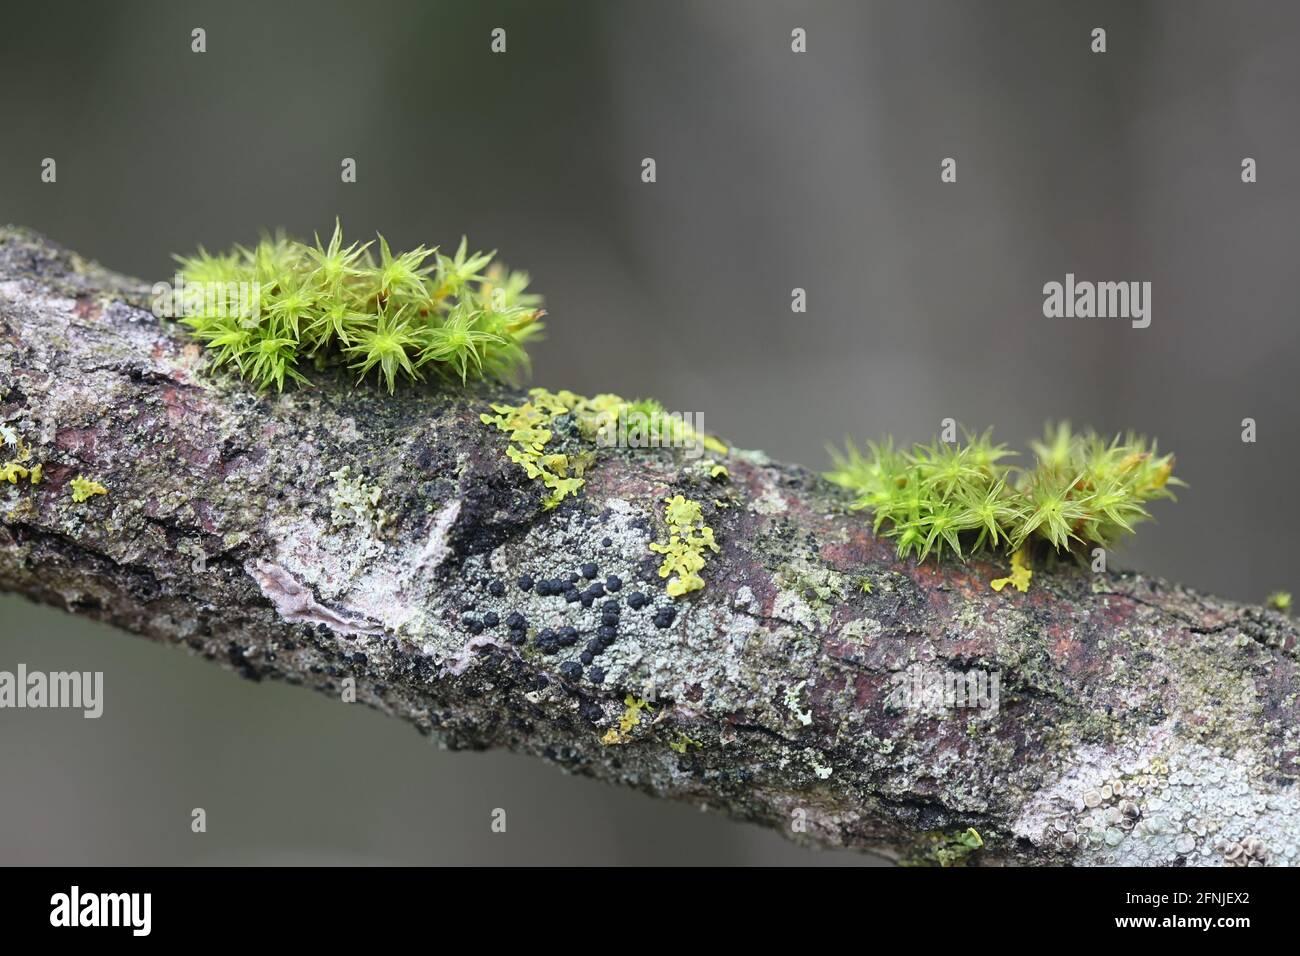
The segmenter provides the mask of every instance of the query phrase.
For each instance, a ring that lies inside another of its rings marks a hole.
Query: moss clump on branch
[[[309,244],[279,235],[215,256],[201,249],[192,257],[178,257],[184,289],[155,286],[154,311],[179,319],[215,354],[215,365],[231,367],[262,390],[283,388],[286,381],[304,383],[303,366],[347,365],[362,380],[373,371],[392,394],[399,379],[417,381],[428,373],[463,384],[477,378],[515,382],[529,366],[525,344],[540,331],[540,297],[526,293],[528,275],[491,264],[494,253],[469,253],[464,239],[452,257],[423,246],[395,255],[382,235],[375,242],[345,244],[337,221],[330,242]]]
[[[984,848],[986,842],[975,828],[971,827],[965,830],[948,833],[937,831],[926,834],[920,839],[912,854],[900,860],[900,864],[906,866],[931,866],[936,865],[943,867],[965,866],[973,853]]]
[[[855,494],[854,508],[874,512],[874,530],[896,540],[899,558],[915,553],[920,560],[952,550],[959,557],[984,548],[1018,552],[1034,540],[1046,541],[1060,552],[1089,543],[1108,547],[1151,516],[1144,506],[1152,500],[1174,497],[1168,486],[1182,483],[1172,476],[1174,457],[1157,453],[1155,444],[1133,434],[1107,441],[1091,431],[1075,433],[1065,423],[1048,428],[1042,441],[1030,443],[1037,462],[1026,470],[1001,463],[1012,452],[992,442],[989,432],[958,443],[933,442],[904,451],[895,450],[892,440],[869,444],[865,456],[850,443],[845,452],[832,451],[835,467],[825,477]]]

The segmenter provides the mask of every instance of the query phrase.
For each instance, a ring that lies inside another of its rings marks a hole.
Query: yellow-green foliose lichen
[[[553,509],[567,497],[577,495],[585,483],[585,476],[595,459],[593,450],[586,449],[572,453],[558,452],[552,444],[558,419],[570,415],[581,438],[597,447],[702,447],[724,455],[728,448],[716,438],[697,431],[679,416],[669,414],[654,400],[631,401],[607,392],[589,398],[564,389],[556,392],[541,388],[529,389],[527,400],[517,405],[492,403],[492,414],[482,413],[479,420],[509,435],[506,453],[531,479],[540,480],[549,492],[542,505],[545,510]]]
[[[105,495],[109,492],[105,486],[97,482],[78,475],[71,480],[70,488],[73,501],[79,503],[87,501],[91,496]]]
[[[660,578],[669,578],[666,590],[671,597],[679,597],[704,588],[705,582],[699,573],[705,566],[707,553],[721,550],[714,538],[714,532],[704,521],[700,504],[678,494],[665,500],[664,516],[668,531],[668,541],[650,543],[649,549],[665,556],[658,571]]]
[[[0,466],[0,483],[16,484],[21,480],[27,480],[33,485],[40,484],[43,474],[43,467],[40,463],[28,464],[32,457],[31,447],[23,440],[15,428],[0,422],[0,446],[12,455],[12,459]]]
[[[641,721],[641,711],[646,710],[654,710],[653,706],[645,699],[629,694],[624,698],[625,709],[619,720],[619,728],[611,728],[602,738],[602,742],[607,745],[621,744],[627,741],[631,732]]]

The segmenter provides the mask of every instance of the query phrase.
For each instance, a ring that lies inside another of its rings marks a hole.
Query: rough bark
[[[542,489],[505,456],[506,436],[478,420],[490,400],[518,400],[509,390],[408,389],[392,397],[320,373],[313,388],[265,396],[209,371],[203,350],[147,311],[148,287],[105,271],[23,229],[0,229],[0,417],[28,442],[45,478],[0,488],[0,587],[196,652],[252,679],[281,679],[338,696],[351,676],[359,699],[457,748],[510,747],[592,776],[705,805],[822,844],[868,848],[902,860],[976,863],[1209,864],[1295,861],[1299,836],[1296,627],[1280,614],[1212,598],[1135,573],[1104,573],[1041,557],[1029,592],[993,592],[988,583],[1007,571],[998,558],[926,565],[899,561],[837,491],[806,470],[733,449],[722,477],[672,449],[600,449],[581,495],[545,512]],[[649,543],[663,536],[662,499],[676,493],[702,502],[722,549],[705,567],[706,589],[675,600],[665,594]],[[899,693],[905,677],[977,671],[998,677],[997,708],[914,706]],[[520,589],[516,579],[565,576],[589,561],[625,584],[590,607]],[[381,491],[386,524],[333,521],[330,500],[343,465]],[[567,676],[611,598],[620,604],[616,642],[579,676]],[[568,625],[581,631],[580,643],[551,656],[537,648],[536,631]],[[77,474],[102,482],[110,493],[74,504],[68,485]],[[628,695],[653,701],[624,735],[617,730]],[[528,620],[527,642],[513,645],[504,620],[514,611]],[[952,837],[974,827],[985,846],[967,854]],[[473,635],[467,628],[492,610],[503,622]],[[639,611],[626,600],[636,590],[652,599]]]

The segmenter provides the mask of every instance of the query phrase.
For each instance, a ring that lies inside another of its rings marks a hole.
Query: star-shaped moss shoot
[[[865,455],[849,444],[844,452],[832,451],[835,467],[825,477],[854,493],[853,508],[874,512],[874,531],[895,540],[900,558],[914,553],[920,560],[949,551],[960,557],[985,548],[1018,553],[1023,545],[1042,539],[1061,552],[1093,545],[1109,547],[1151,516],[1145,506],[1149,501],[1173,497],[1169,486],[1183,484],[1172,476],[1174,457],[1158,454],[1154,443],[1132,434],[1107,441],[1090,431],[1075,434],[1065,423],[1048,428],[1042,441],[1030,443],[1036,459],[1033,468],[1019,468],[1001,462],[1012,453],[993,443],[988,432],[959,443],[934,442],[904,451],[895,450],[892,440],[869,444]]]
[[[395,254],[382,234],[375,242],[345,243],[338,222],[328,242],[303,243],[280,235],[263,237],[255,246],[213,256],[201,248],[193,257],[179,257],[184,284],[170,310],[212,353],[214,366],[232,368],[262,391],[307,381],[308,361],[317,368],[344,364],[363,380],[372,375],[392,394],[400,381],[416,382],[430,375],[463,385],[476,379],[516,382],[528,368],[526,345],[541,329],[540,297],[527,293],[528,276],[493,264],[493,253],[470,253],[464,239],[453,257],[422,246]]]

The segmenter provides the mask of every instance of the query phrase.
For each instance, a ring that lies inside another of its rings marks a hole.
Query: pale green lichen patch
[[[785,704],[800,725],[807,726],[813,723],[813,715],[811,711],[802,709],[802,694],[808,681],[800,681],[787,689],[785,696]]]
[[[713,601],[683,603],[668,596],[647,546],[655,539],[641,507],[625,499],[606,497],[597,502],[584,498],[548,519],[531,523],[526,534],[488,555],[473,556],[458,567],[460,584],[440,597],[454,607],[473,606],[452,619],[467,639],[493,642],[551,678],[544,687],[530,691],[529,700],[539,706],[568,708],[593,724],[593,741],[609,735],[610,742],[658,741],[657,751],[678,761],[726,759],[693,716],[701,712],[744,713],[748,720],[775,728],[802,728],[783,705],[788,676],[768,673],[767,662],[775,655],[808,674],[816,653],[816,640],[801,638],[798,648],[790,648],[796,631],[784,624],[768,629],[758,618]],[[563,594],[577,573],[576,596],[614,577],[616,591],[607,590],[588,606]],[[654,717],[642,711],[638,725],[621,730],[627,695],[655,706]],[[684,753],[670,747],[680,729],[708,748],[687,745]],[[793,765],[815,782],[815,772],[792,746]],[[689,728],[678,727],[676,714],[691,722]]]
[[[845,601],[848,588],[848,579],[846,575],[831,568],[803,559],[795,559],[783,566],[778,573],[778,578],[782,584],[798,592],[811,604],[817,607],[832,606]]]
[[[392,522],[392,516],[381,506],[382,492],[378,485],[366,480],[364,476],[352,472],[351,466],[346,465],[330,474],[334,482],[329,491],[332,528],[337,529],[352,527],[359,529],[367,536],[379,537]]]
[[[834,772],[833,767],[823,763],[824,755],[814,748],[803,748],[802,757],[816,780],[822,781],[830,779]]]
[[[17,429],[6,423],[0,423],[0,444],[6,453],[15,456],[22,454],[23,443]]]
[[[830,625],[836,608],[844,603],[851,592],[850,577],[822,562],[816,553],[771,542],[774,549],[780,547],[780,562],[772,578],[778,589],[773,601],[772,614],[799,625],[802,631],[811,634],[824,629]]]

